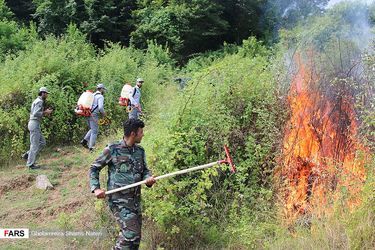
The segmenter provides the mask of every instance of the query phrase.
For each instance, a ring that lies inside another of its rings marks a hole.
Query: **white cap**
[[[106,86],[105,88],[104,84],[101,83],[97,85],[97,89],[102,89],[106,90]]]
[[[41,87],[39,90],[39,92],[42,92],[49,93],[47,88],[45,87]]]
[[[144,80],[141,78],[137,78],[136,82],[142,82],[143,84]]]

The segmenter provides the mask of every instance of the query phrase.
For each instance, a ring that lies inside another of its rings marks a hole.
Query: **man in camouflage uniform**
[[[28,124],[28,128],[30,132],[30,147],[29,151],[23,154],[22,158],[28,161],[26,165],[29,169],[35,169],[39,168],[35,163],[37,155],[46,144],[45,140],[41,132],[40,124],[43,116],[49,116],[53,110],[49,108],[44,111],[44,103],[47,98],[49,93],[46,87],[40,87],[38,97],[34,100],[31,106],[30,116]]]
[[[156,182],[147,166],[145,156],[145,152],[143,148],[136,144],[142,142],[144,123],[138,119],[130,119],[124,122],[124,138],[118,142],[108,145],[97,159],[92,164],[90,170],[90,181],[91,191],[94,192],[97,198],[105,198],[105,191],[100,189],[99,176],[99,171],[108,164],[108,175],[107,186],[109,190],[132,184],[146,179],[146,184],[149,188]],[[133,188],[108,195],[108,204],[117,221],[120,223],[121,230],[114,249],[138,250],[141,237],[141,227],[142,223],[141,212],[141,187],[138,186]]]

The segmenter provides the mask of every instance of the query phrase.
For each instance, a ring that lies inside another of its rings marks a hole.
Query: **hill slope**
[[[96,200],[89,191],[88,178],[88,170],[90,164],[99,152],[91,154],[82,148],[74,146],[68,146],[61,148],[55,148],[41,155],[40,159],[41,169],[30,171],[25,168],[23,162],[0,171],[0,198],[2,206],[0,213],[1,228],[28,228],[36,231],[73,232],[104,232],[103,237],[32,237],[28,240],[0,240],[0,249],[106,249],[110,247],[113,231],[117,224],[107,223],[111,218],[104,202]],[[35,179],[38,174],[46,174],[54,186],[52,190],[41,191],[35,187]],[[104,229],[105,224],[113,225],[113,229]],[[103,148],[103,144],[97,148]]]

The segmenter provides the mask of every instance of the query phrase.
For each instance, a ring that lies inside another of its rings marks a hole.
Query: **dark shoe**
[[[28,160],[28,152],[24,153],[21,157],[23,158],[21,159]]]
[[[89,148],[89,152],[92,153],[94,150],[94,148]]]
[[[89,149],[88,144],[88,142],[84,139],[80,142],[83,147]]]
[[[40,169],[40,166],[34,165],[34,164],[28,167],[30,170]]]

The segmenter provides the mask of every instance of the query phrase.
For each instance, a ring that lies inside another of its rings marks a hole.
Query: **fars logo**
[[[29,238],[29,229],[20,229],[16,228],[18,229],[0,229],[0,239],[15,238]]]

